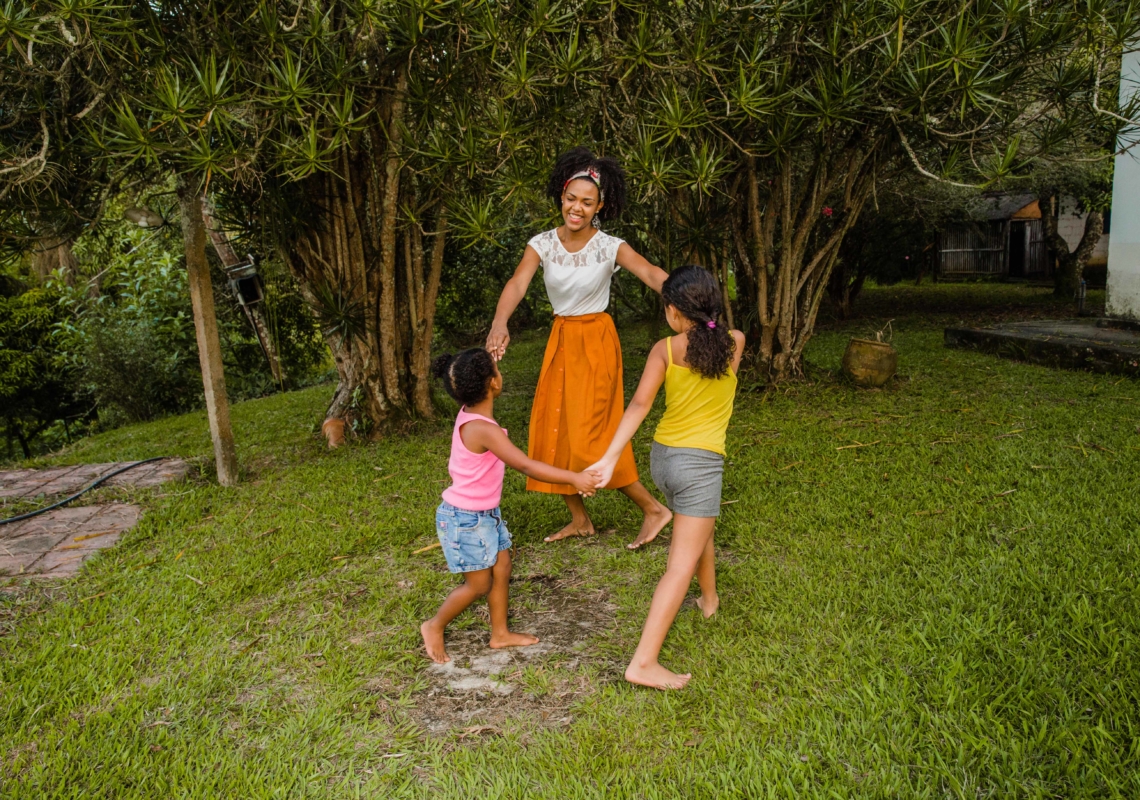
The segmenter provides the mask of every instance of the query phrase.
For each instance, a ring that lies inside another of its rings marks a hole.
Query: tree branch
[[[910,145],[906,136],[902,131],[896,119],[892,115],[892,122],[899,137],[902,145],[910,160],[917,170],[924,176],[939,182],[955,186],[961,188],[984,188],[984,184],[970,184],[962,183],[943,178],[927,170],[922,166]]]

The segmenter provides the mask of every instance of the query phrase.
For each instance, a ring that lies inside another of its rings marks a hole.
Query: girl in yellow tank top
[[[730,366],[727,373],[712,379],[702,375],[689,366],[682,366],[676,363],[673,351],[674,337],[669,337],[666,341],[667,365],[664,382],[666,393],[666,411],[655,432],[654,441],[668,447],[698,449],[726,455],[725,447],[726,429],[732,413],[737,381],[735,370]]]
[[[667,569],[655,592],[639,645],[624,676],[629,682],[661,689],[681,689],[692,676],[673,673],[657,662],[660,650],[695,574],[702,592],[698,604],[707,619],[719,606],[715,577],[713,534],[720,507],[726,430],[731,417],[739,367],[744,347],[744,335],[723,325],[721,291],[709,272],[698,266],[686,266],[672,272],[661,288],[668,322],[678,335],[658,342],[651,351],[637,390],[604,457],[590,468],[601,474],[599,488],[607,484],[622,452],[647,415],[662,384],[666,387],[666,412],[655,433],[651,457],[651,475],[675,515]],[[640,538],[628,547],[635,549],[650,540]]]

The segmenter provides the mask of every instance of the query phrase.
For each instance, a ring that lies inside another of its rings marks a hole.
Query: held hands
[[[592,469],[588,469],[575,475],[575,479],[572,485],[576,488],[579,494],[585,497],[590,497],[594,495],[599,485],[600,476],[598,472]]]
[[[496,362],[502,359],[510,339],[509,331],[505,325],[493,324],[486,340],[485,348]]]
[[[598,481],[595,488],[605,488],[609,483],[612,478],[616,464],[616,460],[611,460],[604,458],[587,468],[586,472],[598,475]]]

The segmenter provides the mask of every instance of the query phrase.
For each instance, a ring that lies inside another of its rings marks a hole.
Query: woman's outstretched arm
[[[539,254],[528,244],[513,276],[505,285],[497,305],[494,319],[486,341],[485,347],[496,361],[501,360],[509,343],[510,337],[507,323],[519,304],[525,296],[531,282],[540,264]]]
[[[629,245],[623,242],[619,247],[616,258],[616,263],[633,274],[646,285],[660,294],[663,282],[668,277],[668,273],[651,263],[637,252]]]
[[[613,438],[605,454],[599,461],[587,468],[587,471],[597,471],[601,477],[596,488],[604,488],[612,477],[615,466],[624,448],[630,441],[647,415],[665,378],[667,367],[666,343],[664,339],[657,343],[650,352],[641,380],[629,405],[625,411]]]

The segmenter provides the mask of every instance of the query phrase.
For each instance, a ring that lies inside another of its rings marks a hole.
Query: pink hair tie
[[[707,322],[707,327],[711,329],[715,329],[716,327],[716,323],[713,319]]]

